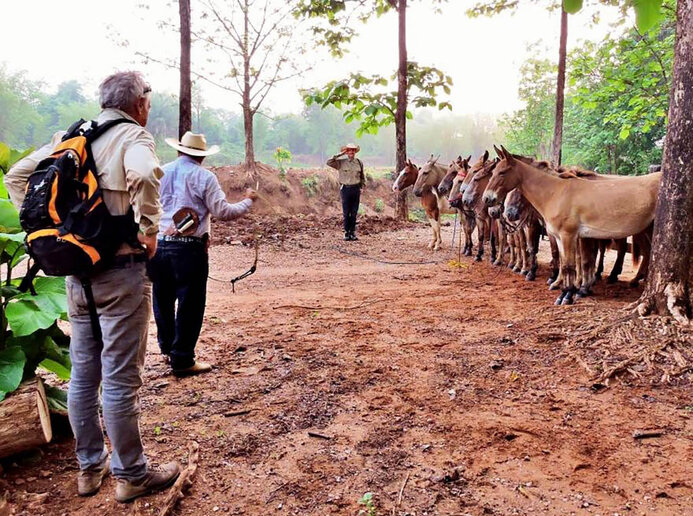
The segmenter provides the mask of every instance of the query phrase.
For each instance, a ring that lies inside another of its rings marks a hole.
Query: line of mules
[[[409,160],[394,182],[393,190],[398,191],[412,185],[414,194],[419,197],[431,225],[434,237],[428,247],[438,250],[442,244],[440,233],[440,213],[459,212],[464,238],[464,255],[471,256],[473,247],[472,234],[477,229],[477,262],[483,259],[485,243],[489,241],[491,262],[495,265],[503,265],[507,248],[510,253],[508,267],[525,275],[527,280],[535,280],[539,242],[543,232],[548,235],[552,253],[550,289],[563,289],[555,304],[572,304],[575,298],[589,295],[594,284],[602,275],[605,250],[610,247],[617,249],[617,259],[608,278],[609,283],[617,282],[628,247],[626,237],[633,237],[632,253],[634,265],[642,258],[638,272],[631,282],[634,286],[647,275],[653,222],[661,172],[638,176],[603,175],[578,168],[555,167],[549,162],[512,154],[501,146],[496,159],[490,159],[487,151],[471,166],[470,158],[459,158],[447,167],[440,166],[432,156],[420,169]]]

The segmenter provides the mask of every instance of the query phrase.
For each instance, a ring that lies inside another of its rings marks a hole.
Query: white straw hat
[[[203,133],[197,134],[187,131],[183,136],[180,141],[174,138],[166,138],[165,141],[168,145],[185,154],[192,156],[207,156],[218,153],[220,149],[218,145],[213,145],[208,150],[206,139]]]

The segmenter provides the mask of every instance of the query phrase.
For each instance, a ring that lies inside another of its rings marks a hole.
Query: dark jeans
[[[153,284],[153,308],[158,334],[158,342],[162,353],[170,356],[172,369],[184,369],[192,366],[195,362],[195,346],[201,330],[206,300],[206,286],[209,266],[206,248],[203,243],[188,243],[159,241],[156,254],[147,267]],[[175,306],[177,300],[177,310]]]
[[[357,183],[356,185],[342,185],[340,189],[340,194],[342,203],[343,215],[343,223],[345,234],[355,234],[356,222],[360,200],[360,187]]]

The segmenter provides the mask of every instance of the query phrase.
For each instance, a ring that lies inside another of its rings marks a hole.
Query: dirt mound
[[[254,213],[262,215],[294,215],[298,214],[335,215],[341,214],[341,206],[339,196],[339,184],[337,180],[337,171],[328,167],[309,169],[299,169],[289,168],[284,175],[277,169],[265,164],[258,163],[255,172],[250,171],[242,165],[217,167],[210,168],[217,176],[228,199],[232,201],[241,197],[245,189],[250,187],[258,189],[261,198],[254,208]],[[361,198],[361,214],[394,216],[394,196],[391,190],[391,179],[377,179],[367,176],[367,183]]]

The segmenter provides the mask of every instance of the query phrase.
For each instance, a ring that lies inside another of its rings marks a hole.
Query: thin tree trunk
[[[566,67],[567,35],[568,25],[568,15],[562,7],[561,12],[561,23],[559,53],[558,70],[555,119],[553,143],[552,154],[552,161],[557,165],[561,165],[561,156],[564,112],[564,95]]]
[[[399,54],[397,107],[395,117],[396,141],[396,173],[399,173],[405,166],[407,154],[406,153],[406,122],[407,100],[407,58],[406,35],[406,0],[399,0],[398,9],[399,33]],[[407,190],[397,193],[395,216],[398,220],[408,220]]]
[[[191,54],[191,37],[190,20],[191,16],[190,5],[190,0],[179,0],[180,30],[180,43],[181,47],[180,64],[180,81],[179,104],[179,138],[181,138],[185,132],[191,130],[191,70],[190,66]]]
[[[672,86],[670,95],[669,118],[662,163],[662,176],[655,218],[651,262],[645,290],[639,301],[638,310],[641,315],[653,312],[663,315],[670,315],[682,323],[689,322],[691,317],[690,278],[693,248],[693,0],[678,0],[677,15],[677,27]]]
[[[243,109],[245,140],[245,166],[250,172],[255,170],[254,142],[253,135],[253,120],[255,112],[252,108],[250,98],[251,94],[250,75],[249,34],[249,1],[245,0],[243,9],[244,21],[243,46],[242,52],[244,69],[243,74],[242,111]]]

